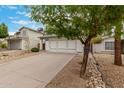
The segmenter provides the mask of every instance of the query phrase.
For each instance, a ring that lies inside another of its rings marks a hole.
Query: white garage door
[[[77,44],[76,40],[50,40],[52,41],[47,41],[46,46],[47,49],[45,49],[51,51],[56,52],[76,52],[76,42]]]
[[[15,50],[21,49],[21,40],[14,40],[10,41],[10,49]]]

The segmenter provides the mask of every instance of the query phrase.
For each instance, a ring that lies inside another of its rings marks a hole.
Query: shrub
[[[7,48],[7,45],[5,44],[1,44],[0,48],[1,47],[2,48]]]
[[[30,50],[33,52],[39,52],[39,48],[38,48],[35,47]]]
[[[94,38],[90,41],[93,42],[91,43],[98,44],[102,42],[102,37],[98,36]]]

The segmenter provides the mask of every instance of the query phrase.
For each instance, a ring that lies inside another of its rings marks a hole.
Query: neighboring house
[[[53,52],[63,52],[72,53],[83,52],[83,46],[79,40],[68,40],[64,38],[58,38],[55,36],[49,36],[48,35],[40,37],[41,41],[45,43],[44,47],[45,46],[44,50],[50,51]],[[114,51],[114,38],[110,37],[112,38],[108,37],[110,38],[106,37],[108,38],[104,38],[102,42],[98,44],[94,44],[93,47],[93,52],[109,52],[113,53]],[[124,53],[124,41],[122,38],[122,53]]]
[[[109,52],[113,53],[114,51],[114,38],[110,37],[111,38],[106,38],[102,40],[102,42],[98,44],[94,44],[93,47],[93,51],[96,52]]]
[[[109,52],[114,53],[114,38],[110,37],[112,38],[107,38],[103,39],[103,41],[99,44],[94,44],[93,47],[94,52]],[[123,54],[124,52],[124,36],[122,36],[121,39],[121,50]]]
[[[41,43],[40,45],[40,39],[37,37],[43,36],[43,33],[39,31],[34,30],[26,27],[21,27],[18,32],[16,32],[13,36],[9,36],[7,39],[8,43],[8,49],[17,50],[17,49],[24,50],[29,50],[34,47],[39,47],[40,49],[41,45],[40,47]]]

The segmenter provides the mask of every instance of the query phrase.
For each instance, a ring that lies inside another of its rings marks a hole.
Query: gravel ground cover
[[[95,57],[97,61],[100,66],[100,70],[102,73],[103,78],[106,83],[106,84],[108,87],[117,88],[124,88],[124,66],[117,66],[113,64],[114,60],[114,55],[112,54],[94,54]],[[124,64],[124,55],[122,55],[122,60]]]
[[[56,87],[63,88],[69,88],[73,87],[78,88],[82,88],[86,87],[86,82],[88,79],[88,77],[82,78],[79,77],[80,66],[82,65],[78,64],[81,62],[82,58],[82,56],[81,55],[77,55],[62,69],[56,76],[46,87],[49,88],[53,88],[51,87],[56,88]],[[117,66],[113,64],[114,60],[114,55],[112,54],[99,54],[95,53],[94,55],[96,62],[97,60],[97,65],[99,66],[99,70],[102,74],[103,81],[105,82],[107,88],[124,88],[124,66]],[[122,60],[124,64],[124,55],[122,55]]]
[[[26,57],[35,55],[40,53],[42,52],[37,52],[37,53],[25,51],[19,50],[10,50],[12,51],[9,50],[7,51],[0,51],[0,63],[9,62],[9,61],[17,59]]]

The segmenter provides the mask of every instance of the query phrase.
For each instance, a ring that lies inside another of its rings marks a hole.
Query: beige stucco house
[[[101,43],[97,44],[94,44],[93,47],[93,51],[96,52],[105,52],[114,53],[114,38],[112,37],[107,38],[103,39]],[[124,55],[124,37],[122,34],[121,41],[121,51]]]
[[[39,38],[42,39],[40,40],[45,42],[45,49],[46,51],[55,52],[59,52],[70,53],[83,52],[83,47],[81,46],[83,46],[79,40],[68,40],[65,38],[58,38],[54,36],[43,36]]]
[[[40,40],[41,42],[40,38],[37,37],[43,36],[43,33],[41,31],[37,31],[29,28],[27,27],[21,27],[18,32],[17,32],[13,35],[8,37],[7,39],[8,43],[8,49],[17,50],[17,49],[22,50],[29,50],[34,47],[38,47],[41,48]]]
[[[68,40],[64,38],[58,38],[54,36],[49,36],[45,35],[47,36],[41,36],[40,39],[45,41],[45,50],[53,52],[61,52],[72,53],[76,53],[83,52],[83,46],[79,40]],[[107,53],[114,53],[114,38],[112,37],[103,37],[103,39],[101,43],[97,44],[93,44],[93,52],[102,53],[100,52],[104,53],[102,52]],[[124,53],[124,38],[122,35],[122,53]]]
[[[64,38],[57,38],[57,36],[55,35],[50,35],[44,34],[46,33],[42,31],[38,31],[25,27],[21,27],[23,28],[20,28],[18,32],[16,32],[13,36],[9,36],[7,39],[8,45],[8,49],[14,49],[18,50],[16,49],[25,50],[29,50],[34,47],[41,48],[39,49],[44,50],[52,52],[59,52],[74,53],[83,52],[83,46],[79,40],[68,40]],[[105,37],[102,42],[98,44],[94,44],[93,47],[93,52],[109,52],[113,53],[114,51],[114,38],[110,37]],[[122,53],[124,53],[124,36],[122,36]]]

